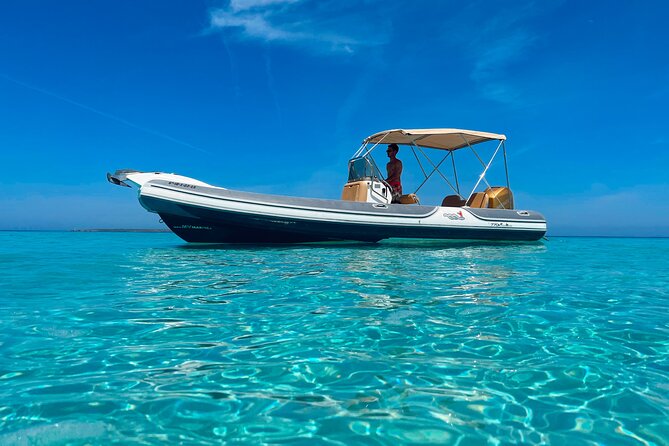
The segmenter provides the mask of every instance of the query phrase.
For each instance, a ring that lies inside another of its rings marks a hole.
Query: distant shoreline
[[[165,228],[148,229],[144,229],[140,228],[136,229],[128,228],[130,229],[117,229],[109,228],[111,229],[101,228],[91,228],[89,229],[74,229],[67,232],[120,232],[143,233],[162,233],[171,232],[169,229]]]
[[[83,229],[55,229],[51,230],[47,229],[0,229],[0,232],[73,232],[96,233],[170,233],[173,232],[166,228],[158,228],[154,229],[148,228],[123,228],[119,229],[109,228],[85,228]]]

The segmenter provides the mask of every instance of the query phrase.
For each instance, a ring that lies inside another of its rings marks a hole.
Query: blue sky
[[[0,229],[64,229],[98,227],[159,227],[158,217],[143,210],[130,190],[107,184],[104,173],[120,168],[176,172],[229,188],[330,198],[339,196],[346,177],[346,162],[366,135],[390,128],[452,127],[506,133],[512,187],[518,207],[542,211],[549,219],[549,235],[669,235],[669,134],[669,59],[667,55],[669,4],[659,1],[584,2],[566,1],[417,1],[413,2],[300,0],[166,1],[9,1],[0,6],[0,162],[4,170],[0,184]],[[409,152],[399,152],[405,162],[404,189],[416,187],[421,177],[412,168]],[[426,190],[422,202],[439,201],[444,193]]]

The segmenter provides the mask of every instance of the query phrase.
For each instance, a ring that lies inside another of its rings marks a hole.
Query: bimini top
[[[497,140],[502,141],[506,140],[506,136],[502,134],[498,134],[467,130],[455,129],[414,129],[410,130],[400,129],[395,129],[376,133],[366,138],[363,143],[378,143],[389,144],[394,143],[400,145],[413,145],[430,148],[446,150],[455,150],[472,145],[492,140]]]

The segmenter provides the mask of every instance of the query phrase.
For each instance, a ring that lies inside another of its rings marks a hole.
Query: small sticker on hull
[[[465,218],[461,210],[456,213],[445,213],[442,215],[450,220],[465,220]]]

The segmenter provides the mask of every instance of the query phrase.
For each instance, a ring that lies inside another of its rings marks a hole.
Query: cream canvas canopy
[[[414,129],[410,130],[402,129],[396,129],[379,132],[366,138],[362,144],[372,143],[376,145],[381,143],[385,144],[412,145],[422,147],[452,151],[484,142],[494,140],[502,141],[506,140],[506,136],[502,134],[498,134],[468,130],[454,129]]]
[[[500,150],[503,154],[507,188],[509,188],[508,172],[506,156],[506,150],[504,143],[506,136],[501,134],[459,129],[438,129],[395,129],[379,132],[367,137],[349,162],[349,166],[353,166],[362,159],[366,161],[372,169],[377,172],[378,178],[384,178],[370,154],[377,147],[382,144],[394,144],[410,146],[425,177],[414,193],[418,191],[436,171],[455,192],[459,196],[463,198],[471,197],[476,189],[482,181],[489,187],[491,187],[485,176],[491,164]],[[469,147],[483,168],[471,193],[467,196],[461,195],[453,151]],[[488,141],[499,141],[496,148],[487,164],[476,151],[473,146]],[[427,148],[443,150],[449,152],[436,164],[423,152],[422,148]],[[449,180],[438,168],[450,157],[453,170],[454,186]],[[417,153],[418,151],[433,169],[430,173],[427,173]]]

